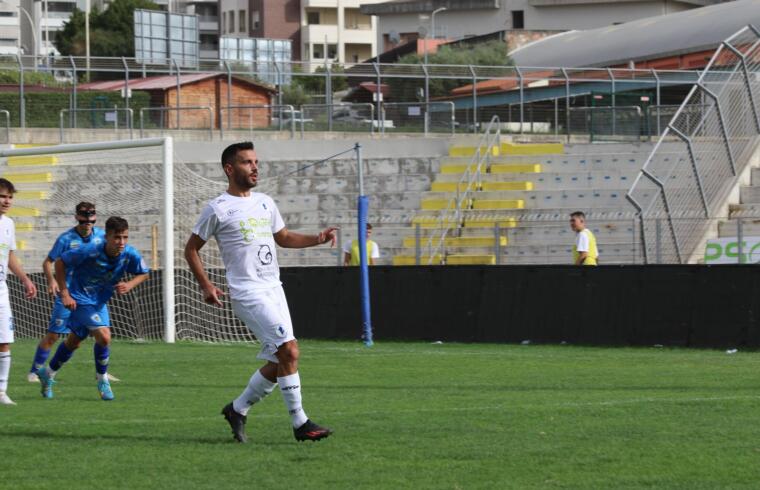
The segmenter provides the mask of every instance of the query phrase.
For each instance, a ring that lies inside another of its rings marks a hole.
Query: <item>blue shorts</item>
[[[61,335],[70,333],[70,330],[67,326],[68,321],[72,312],[64,307],[58,295],[55,300],[48,328],[48,332]]]
[[[67,325],[71,332],[81,339],[87,339],[91,330],[106,327],[110,327],[110,319],[107,305],[78,305],[74,311],[72,311]]]

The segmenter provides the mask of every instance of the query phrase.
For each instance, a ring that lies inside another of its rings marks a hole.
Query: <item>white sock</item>
[[[303,425],[308,419],[302,407],[302,403],[300,381],[300,377],[297,371],[295,374],[277,378],[286,407],[291,416],[293,427],[297,428]]]
[[[7,390],[9,375],[11,364],[11,355],[10,351],[6,352],[0,352],[0,392],[6,392]]]
[[[107,373],[102,374],[98,373],[96,373],[97,382],[98,381],[108,380],[107,375],[108,377]]]
[[[248,412],[253,404],[257,403],[271,393],[274,389],[277,383],[273,383],[267,379],[257,370],[251,377],[247,386],[238,398],[233,401],[233,409],[238,413],[245,416]]]
[[[47,374],[50,379],[54,379],[58,371],[53,370],[49,365],[48,366],[44,366],[39,370],[46,370]]]

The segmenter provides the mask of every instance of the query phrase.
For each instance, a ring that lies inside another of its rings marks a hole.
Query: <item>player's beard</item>
[[[244,175],[237,172],[234,177],[235,183],[239,188],[246,189],[251,189],[256,187],[257,183],[255,180],[253,183],[249,180],[249,176]]]

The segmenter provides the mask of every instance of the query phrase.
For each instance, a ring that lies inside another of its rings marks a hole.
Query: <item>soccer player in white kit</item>
[[[6,280],[8,269],[20,279],[24,286],[26,298],[31,299],[35,298],[37,293],[36,286],[25,273],[21,264],[15,254],[16,246],[14,221],[5,214],[10,210],[16,190],[13,184],[6,179],[0,177],[0,405],[16,405],[7,394],[8,381],[11,363],[10,344],[14,342],[14,326]]]
[[[303,248],[329,243],[335,244],[335,228],[328,228],[316,235],[305,235],[289,231],[286,227],[275,203],[268,195],[250,191],[257,185],[259,164],[252,142],[232,144],[222,152],[222,167],[228,179],[228,191],[211,201],[203,210],[185,247],[185,257],[201,288],[206,303],[221,306],[222,291],[211,282],[205,270],[199,251],[212,236],[216,239],[225,267],[233,311],[255,335],[262,345],[258,358],[267,362],[253,374],[241,395],[222,409],[222,413],[231,427],[234,439],[242,443],[247,441],[245,426],[249,409],[269,394],[279,385],[286,407],[291,417],[295,437],[298,441],[323,439],[333,432],[309,420],[302,407],[300,380],[298,372],[299,349],[295,338],[285,295],[280,280],[275,244],[285,248]]]

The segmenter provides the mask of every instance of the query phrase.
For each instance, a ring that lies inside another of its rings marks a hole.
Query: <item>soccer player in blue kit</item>
[[[110,217],[106,222],[105,241],[98,244],[92,242],[83,247],[64,252],[55,262],[55,277],[60,290],[61,302],[72,313],[67,324],[72,333],[60,344],[48,366],[38,369],[42,397],[52,399],[56,375],[64,363],[70,359],[82,340],[92,335],[96,343],[94,348],[98,389],[101,399],[107,401],[115,399],[107,375],[111,340],[110,321],[107,303],[115,292],[124,295],[147,279],[149,270],[137,250],[128,245],[128,222],[121,217]],[[125,274],[135,275],[128,281],[121,281]]]
[[[50,351],[61,336],[70,333],[67,324],[71,312],[63,306],[59,293],[59,289],[53,273],[53,264],[65,251],[78,249],[90,243],[99,244],[105,240],[105,233],[103,229],[95,226],[96,218],[96,209],[93,203],[82,201],[75,206],[75,218],[78,224],[59,235],[42,265],[48,284],[48,293],[54,297],[54,303],[47,332],[38,345],[28,377],[28,381],[38,383],[37,370],[44,365],[49,356]],[[70,276],[66,281],[70,284]],[[69,276],[73,273],[69,270]]]

